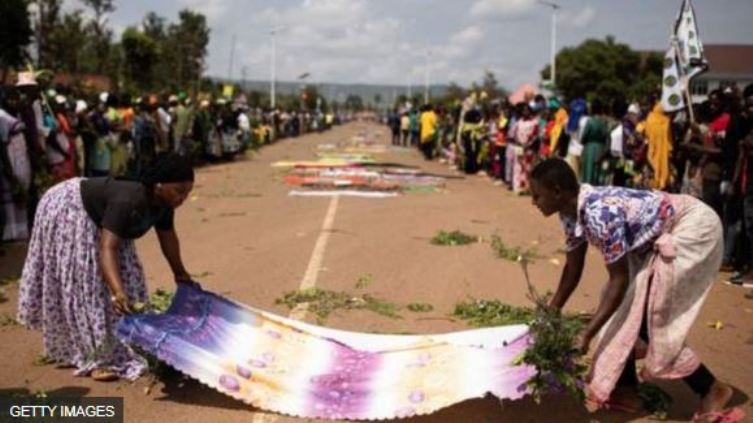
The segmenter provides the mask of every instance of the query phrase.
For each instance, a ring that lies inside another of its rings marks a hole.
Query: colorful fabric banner
[[[336,419],[389,419],[430,413],[459,402],[491,393],[499,398],[519,399],[528,393],[526,383],[536,371],[531,367],[513,365],[514,360],[529,346],[530,339],[526,325],[520,325],[464,331],[441,335],[379,335],[341,331],[314,326],[282,317],[234,302],[195,286],[181,284],[168,311],[159,315],[146,314],[125,316],[118,328],[118,335],[124,341],[140,347],[189,376],[225,394],[261,409],[298,417]]]
[[[395,192],[365,191],[366,190],[311,190],[307,191],[301,190],[291,190],[288,195],[290,196],[313,197],[330,197],[334,196],[349,197],[378,198],[384,198],[397,197],[399,194]]]

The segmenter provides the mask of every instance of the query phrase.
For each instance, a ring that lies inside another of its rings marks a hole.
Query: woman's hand
[[[193,284],[194,282],[191,277],[188,273],[179,273],[174,275],[174,279],[176,284],[183,283],[189,284]]]
[[[117,314],[122,315],[126,315],[132,313],[130,302],[126,294],[121,292],[115,294],[110,297],[111,303],[113,307]]]

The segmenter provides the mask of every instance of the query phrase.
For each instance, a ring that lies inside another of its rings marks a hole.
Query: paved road
[[[487,239],[495,233],[511,245],[537,249],[543,257],[530,268],[531,278],[542,290],[554,289],[564,258],[559,251],[563,238],[556,218],[544,219],[530,204],[530,197],[517,197],[480,176],[448,181],[446,193],[416,193],[388,199],[288,197],[281,171],[269,165],[276,160],[312,160],[318,144],[348,141],[357,133],[388,142],[386,128],[368,123],[353,123],[322,134],[314,134],[268,146],[249,159],[199,169],[193,197],[177,212],[177,224],[186,266],[207,288],[239,301],[286,315],[291,312],[274,301],[288,291],[310,286],[352,291],[360,277],[372,280],[366,291],[400,304],[420,302],[433,304],[434,310],[428,314],[403,313],[403,319],[390,319],[365,311],[348,311],[332,315],[325,324],[337,328],[370,332],[431,333],[464,329],[464,324],[447,318],[456,303],[468,298],[498,298],[512,304],[526,305],[524,277],[517,264],[495,258],[488,242],[461,247],[436,247],[428,242],[437,231],[458,229]],[[23,390],[31,392],[124,396],[128,421],[151,422],[165,421],[290,422],[301,421],[254,411],[243,404],[193,382],[158,384],[145,394],[147,382],[103,384],[69,376],[71,371],[33,365],[34,358],[42,349],[39,335],[11,325],[0,326],[0,392]],[[740,289],[717,284],[689,340],[714,371],[742,390],[753,393],[753,301],[744,299]],[[602,413],[588,417],[573,400],[553,398],[538,406],[527,400],[501,405],[496,399],[486,398],[465,402],[430,416],[410,420],[415,422],[582,421],[638,421],[641,417]],[[602,283],[607,278],[599,257],[591,251],[582,285],[569,306],[574,310],[589,310],[595,307]],[[172,288],[171,278],[154,236],[150,235],[138,242],[138,249],[145,266],[150,289]],[[445,164],[423,162],[416,150],[392,150],[379,159],[411,164],[436,173],[451,173]],[[663,385],[676,399],[671,413],[678,419],[689,418],[696,404],[688,389],[677,383]],[[0,261],[0,277],[19,273],[24,252],[22,246],[15,246]],[[7,287],[8,302],[0,303],[0,316],[15,314],[16,287]],[[724,330],[709,329],[706,321],[725,321]],[[314,321],[308,314],[296,309],[292,316]]]

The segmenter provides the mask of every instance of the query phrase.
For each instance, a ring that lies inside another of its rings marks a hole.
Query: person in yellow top
[[[664,190],[673,182],[670,167],[670,159],[672,151],[671,130],[671,119],[663,110],[660,103],[656,103],[654,107],[645,120],[645,135],[648,145],[648,161],[654,173],[649,185],[651,189]]]
[[[420,118],[420,143],[419,147],[423,154],[426,160],[430,160],[433,158],[433,154],[436,147],[436,136],[437,116],[431,104],[427,104],[423,108]]]
[[[562,148],[559,144],[560,138],[564,129],[567,125],[569,117],[567,110],[559,105],[557,111],[554,116],[554,124],[550,133],[550,154],[553,156],[558,156],[562,157],[566,155],[566,151],[561,154],[558,153],[558,148]],[[554,105],[551,101],[550,104]]]

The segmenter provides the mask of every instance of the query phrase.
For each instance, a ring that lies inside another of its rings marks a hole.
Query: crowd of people
[[[105,176],[136,178],[156,155],[163,152],[173,152],[190,158],[193,164],[230,160],[244,152],[286,137],[293,137],[313,131],[323,131],[349,118],[346,114],[320,111],[249,108],[241,96],[231,99],[220,96],[201,95],[192,97],[183,92],[159,95],[149,94],[139,97],[126,94],[104,92],[87,96],[69,88],[38,82],[33,72],[19,72],[16,85],[0,86],[0,230],[0,252],[2,241],[28,239],[37,202],[45,190],[57,183],[76,176],[92,177]]]
[[[701,199],[716,212],[723,222],[725,237],[723,270],[735,271],[729,281],[734,284],[753,284],[753,167],[748,165],[753,149],[753,84],[742,89],[732,86],[710,92],[707,100],[693,105],[692,112],[664,113],[658,94],[634,101],[623,99],[572,99],[568,102],[555,96],[529,95],[525,101],[513,105],[505,99],[489,100],[485,94],[472,94],[462,102],[449,107],[425,105],[420,108],[408,107],[393,110],[386,119],[391,131],[393,145],[417,146],[428,161],[436,157],[468,174],[482,174],[520,195],[529,193],[529,173],[535,163],[550,157],[560,157],[569,164],[581,182],[595,186],[606,185],[689,194]]]

